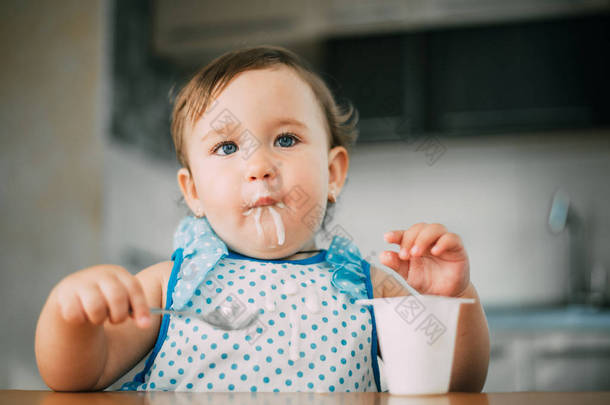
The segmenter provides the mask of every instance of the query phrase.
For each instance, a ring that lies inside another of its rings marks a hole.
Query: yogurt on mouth
[[[277,245],[283,245],[285,241],[285,230],[283,222],[280,214],[273,208],[285,208],[285,205],[280,201],[275,204],[271,205],[255,207],[249,209],[242,214],[245,216],[247,216],[254,212],[254,220],[258,235],[263,237],[263,231],[261,223],[261,215],[263,210],[267,209],[273,220],[276,229]]]

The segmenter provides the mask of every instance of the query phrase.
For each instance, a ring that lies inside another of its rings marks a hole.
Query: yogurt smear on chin
[[[285,208],[285,205],[281,201],[274,204],[265,206],[253,207],[244,212],[243,215],[247,216],[254,212],[253,216],[258,235],[261,237],[264,237],[261,222],[261,214],[264,209],[268,210],[273,220],[276,229],[277,245],[283,245],[285,241],[285,230],[283,222],[280,214],[273,208]]]

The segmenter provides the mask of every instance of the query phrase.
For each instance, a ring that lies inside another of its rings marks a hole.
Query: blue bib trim
[[[378,392],[381,392],[380,376],[378,360],[377,345],[378,339],[377,341],[376,323],[374,314],[373,307],[369,305],[368,308],[370,312],[372,320],[372,331],[371,354],[374,377]],[[368,299],[373,299],[374,297],[372,284],[370,274],[370,264],[366,260],[362,260],[362,266],[366,274],[366,285],[367,295]]]

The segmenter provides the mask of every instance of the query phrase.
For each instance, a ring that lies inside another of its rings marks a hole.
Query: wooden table
[[[512,405],[545,404],[559,405],[564,404],[605,404],[610,404],[610,392],[530,392],[473,394],[469,393],[451,393],[444,395],[418,396],[396,396],[385,393],[335,393],[323,394],[301,393],[210,393],[156,392],[137,393],[131,392],[64,393],[43,391],[0,390],[0,404],[59,404],[63,405],[80,404],[90,405],[107,404],[159,405],[188,404],[234,404],[247,405],[252,404],[269,405],[278,403],[292,405],[308,404],[331,405],[397,405],[428,404],[432,405],[487,404],[495,405],[502,404]]]

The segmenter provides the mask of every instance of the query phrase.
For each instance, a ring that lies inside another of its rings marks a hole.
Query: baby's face
[[[271,69],[246,71],[235,77],[217,98],[215,102],[186,134],[186,152],[192,177],[185,168],[179,171],[178,178],[190,208],[205,215],[215,231],[231,249],[245,255],[266,259],[290,256],[305,247],[311,247],[314,235],[320,224],[327,205],[329,181],[340,188],[345,178],[337,178],[334,171],[329,171],[329,159],[333,160],[339,150],[329,151],[328,131],[323,114],[309,86],[292,69],[282,66]]]

